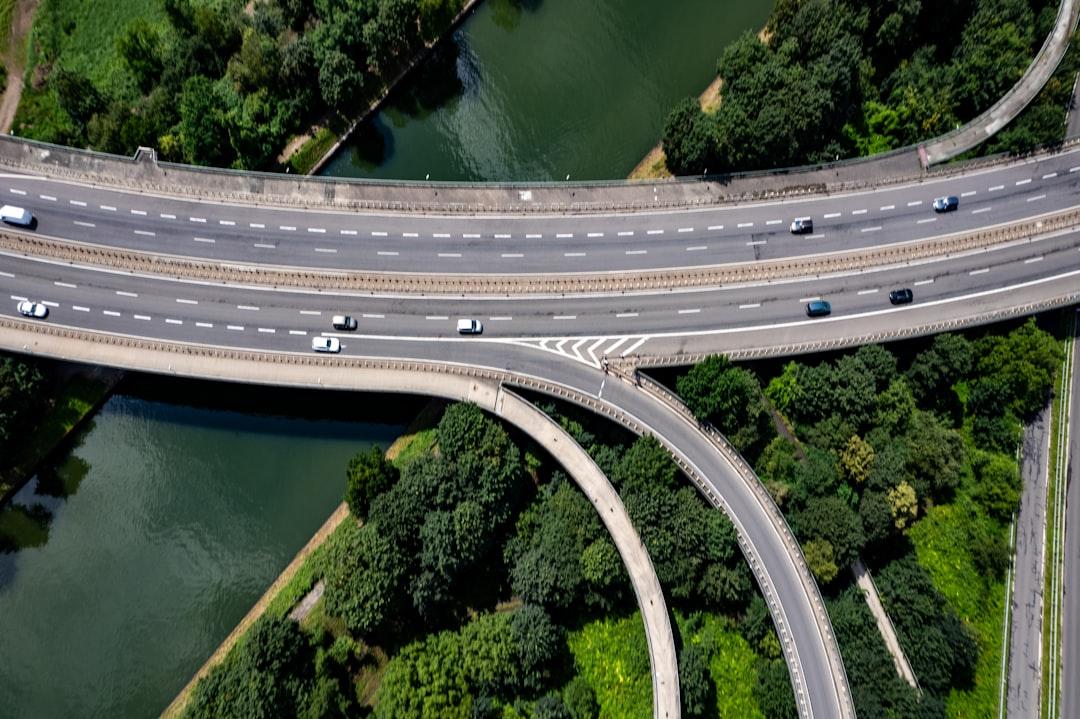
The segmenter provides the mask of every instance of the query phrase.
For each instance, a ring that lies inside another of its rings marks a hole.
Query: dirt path
[[[0,131],[5,134],[10,132],[21,96],[26,57],[25,44],[39,0],[17,0],[13,14],[12,23],[8,46],[1,55],[7,71],[7,83],[0,101]]]

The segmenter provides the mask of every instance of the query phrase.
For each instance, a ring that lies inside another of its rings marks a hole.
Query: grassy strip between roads
[[[1061,580],[1063,560],[1065,477],[1068,466],[1067,457],[1072,375],[1075,351],[1076,313],[1066,318],[1065,361],[1054,388],[1051,417],[1045,545],[1046,567],[1044,575],[1042,649],[1041,716],[1052,719],[1059,715],[1061,632],[1060,620]]]
[[[34,472],[40,463],[63,441],[106,399],[115,385],[112,381],[74,374],[62,387],[51,401],[51,405],[34,430],[20,446],[12,462],[0,478],[0,497],[5,497],[22,483],[25,478]]]

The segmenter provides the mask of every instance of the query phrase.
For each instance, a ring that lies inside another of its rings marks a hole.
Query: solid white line
[[[556,236],[558,238],[573,238],[573,233],[557,233]]]
[[[522,258],[524,255],[521,253],[502,253],[501,256],[503,258]]]
[[[213,324],[212,323],[202,322],[197,322],[195,323],[196,327],[205,328],[213,328]]]
[[[911,201],[907,203],[908,208],[909,207],[918,206],[922,204],[922,200],[917,200],[915,201]]]
[[[102,210],[115,212],[117,209],[116,207],[107,205],[99,205],[100,209]]]
[[[1042,179],[1046,180],[1047,179],[1051,179],[1057,176],[1057,172],[1053,172],[1042,175]]]
[[[377,255],[382,256],[399,256],[399,252],[395,251],[377,251]]]
[[[120,316],[120,312],[109,310],[103,310],[103,314],[109,316],[113,316],[118,317]]]
[[[310,227],[306,229],[309,233],[324,234],[326,233],[325,228],[320,228]]]
[[[838,217],[840,217],[842,213],[836,212],[832,212],[834,213],[827,213],[823,215],[824,220],[825,219],[832,219]]]
[[[84,222],[85,221],[74,220],[74,224],[78,226],[93,228],[95,225],[94,223]]]
[[[869,211],[866,209],[862,209],[858,210],[852,211],[852,215],[860,215],[865,214]]]
[[[305,310],[301,310],[298,312],[303,315],[321,316],[321,311]]]
[[[641,337],[638,341],[633,344],[629,346],[622,352],[620,356],[625,356],[627,355],[640,346],[650,338],[647,337]]]
[[[438,253],[438,257],[443,258],[460,258],[462,254],[458,253]]]
[[[639,316],[639,313],[635,312],[627,312],[625,313],[616,313],[616,318],[634,318]]]
[[[249,227],[253,229],[265,229],[265,224],[263,223],[249,223]]]
[[[83,201],[77,200],[68,200],[71,205],[82,207],[86,207],[87,203]]]
[[[86,312],[90,311],[88,307],[76,305],[72,305],[72,309],[76,311]]]
[[[295,231],[297,227],[293,226],[290,226],[280,225],[278,230],[285,231]]]
[[[701,308],[694,308],[692,309],[682,309],[678,310],[678,314],[682,315],[685,314],[696,314],[701,312]]]
[[[767,244],[767,240],[754,240],[756,241],[750,241],[746,242],[747,247],[748,246],[754,246]]]
[[[197,223],[206,223],[206,219],[205,218],[195,217],[189,217],[189,221]]]
[[[937,218],[936,217],[932,217],[930,218],[926,218],[918,220],[917,219],[917,224],[924,224],[932,222],[935,222]]]
[[[680,233],[688,233],[693,231],[695,229],[692,227],[681,227],[683,228],[678,228],[677,232]]]
[[[276,330],[272,328],[265,328],[259,327],[261,328],[257,328],[257,331],[261,333],[268,333],[272,334],[276,333]]]
[[[275,245],[266,243],[253,243],[253,247],[265,249],[275,249],[276,247]]]
[[[248,311],[259,311],[259,307],[255,306],[245,305],[237,305],[237,309]]]
[[[73,289],[77,287],[76,285],[71,283],[58,281],[55,281],[53,284],[60,287],[71,288]]]
[[[977,191],[971,190],[973,191],[969,191],[963,192],[960,195],[961,198],[973,196],[977,194]]]
[[[706,228],[710,231],[722,230],[724,229],[724,225],[720,224],[722,225],[711,225]]]
[[[425,317],[426,320],[439,321],[444,321],[449,319],[449,317],[444,315],[429,315]]]
[[[243,331],[244,327],[243,326],[233,325],[227,325],[227,329],[229,330],[236,331]]]
[[[160,218],[165,219],[176,219],[176,215],[174,214],[164,213],[160,213]]]
[[[1016,181],[1015,184],[1017,186],[1025,185],[1033,181],[1029,178],[1026,179],[1024,179]]]
[[[934,283],[934,278],[929,279],[921,280],[914,282],[914,286],[920,286]]]
[[[1026,197],[1026,202],[1030,202],[1039,200],[1047,198],[1045,194],[1041,194],[1039,195],[1034,196],[1027,198]]]
[[[878,287],[873,289],[870,289],[858,291],[856,295],[865,295],[874,294],[879,291]]]
[[[130,209],[129,212],[134,215],[145,216],[148,214],[147,211],[135,209]]]
[[[624,252],[627,255],[642,255],[647,254],[647,250],[628,250]]]
[[[621,237],[632,236],[634,235],[634,231],[618,231],[617,236]]]
[[[144,236],[155,236],[155,233],[152,231],[138,230],[134,230],[134,234]]]
[[[755,223],[751,222],[746,222],[742,223],[738,223],[736,227],[741,228],[753,227]]]
[[[182,320],[168,318],[164,321],[169,324],[180,325],[184,324]]]
[[[132,316],[135,318],[133,319],[147,321],[151,321],[151,317],[146,315],[136,314]]]
[[[578,316],[574,315],[556,315],[551,319],[558,320],[576,320]]]
[[[219,220],[219,224],[221,225],[228,226],[235,226],[235,221],[229,220]]]
[[[307,331],[301,330],[289,330],[289,334],[292,335],[306,336],[307,335]]]
[[[1030,264],[1042,261],[1044,259],[1043,255],[1038,257],[1030,258],[1025,260],[1023,264]]]
[[[175,302],[183,304],[195,305],[199,304],[197,300],[194,300],[182,298],[177,298]]]
[[[698,251],[707,250],[708,246],[706,245],[700,245],[696,246],[685,247],[685,251]]]
[[[442,239],[444,238],[448,238],[451,236],[447,233],[433,233],[433,237]]]
[[[882,227],[880,226],[872,226],[874,227],[863,228],[862,227],[861,232],[865,233],[878,231],[882,229]]]
[[[968,274],[973,276],[976,275],[988,273],[990,271],[989,267],[971,271]]]
[[[566,252],[563,257],[583,257],[588,254],[584,252]]]
[[[57,201],[57,198],[54,196],[42,194],[38,196],[40,197],[40,199],[48,201]]]
[[[742,304],[737,307],[741,310],[746,309],[753,309],[761,307],[761,303],[749,303],[747,304]]]
[[[330,248],[314,248],[315,253],[319,253],[336,254],[338,249]]]
[[[385,237],[387,236],[387,232],[381,231],[372,231],[370,236],[377,237]],[[311,228],[309,228],[309,231],[311,231]]]
[[[994,191],[998,191],[1004,189],[1004,185],[998,185],[990,187],[987,189],[992,192]]]
[[[478,239],[482,236],[480,234],[472,233],[463,233],[462,237],[464,238],[462,239]]]
[[[879,211],[884,211],[893,210],[895,209],[895,205],[888,205],[884,206],[880,206]]]
[[[382,314],[377,314],[365,313],[360,316],[369,319],[384,319],[386,315]]]
[[[587,238],[593,238],[604,237],[604,233],[602,232],[591,232],[587,233]]]
[[[12,188],[10,190],[11,193],[21,195],[25,195],[28,193],[24,190]]]
[[[972,210],[971,214],[977,214],[989,211],[991,210],[991,206],[986,206],[988,207],[984,207]]]

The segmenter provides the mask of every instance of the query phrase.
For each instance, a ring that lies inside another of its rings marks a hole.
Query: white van
[[[30,211],[20,207],[8,205],[0,206],[0,221],[17,226],[29,227],[33,224],[34,220],[33,216]]]

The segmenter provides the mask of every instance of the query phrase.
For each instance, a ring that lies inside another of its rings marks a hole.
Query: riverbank
[[[326,124],[313,126],[309,131],[309,139],[296,146],[293,140],[278,160],[299,174],[317,174],[351,136],[359,125],[380,109],[400,83],[421,63],[427,59],[435,48],[454,32],[482,0],[467,0],[463,7],[439,36],[430,43],[426,43],[396,75],[382,87],[379,93],[360,114],[355,117],[339,134]],[[288,153],[289,146],[295,148],[292,154]]]
[[[43,400],[49,407],[34,423],[34,427],[16,452],[14,460],[0,471],[0,507],[4,506],[8,501],[35,473],[40,465],[56,452],[97,410],[108,398],[124,375],[122,371],[107,368],[76,365],[61,365],[56,370],[56,392]]]

